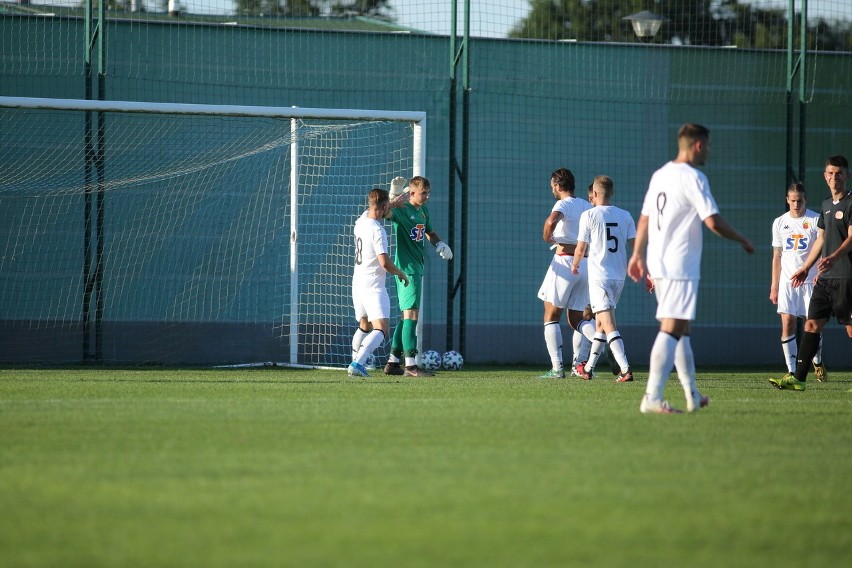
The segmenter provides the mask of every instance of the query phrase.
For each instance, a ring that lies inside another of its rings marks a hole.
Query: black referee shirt
[[[848,236],[848,229],[852,221],[852,192],[848,192],[836,205],[831,197],[823,200],[817,226],[824,230],[824,239],[822,255],[827,256],[837,250]],[[834,262],[829,270],[820,274],[818,278],[839,279],[852,279],[852,252]]]

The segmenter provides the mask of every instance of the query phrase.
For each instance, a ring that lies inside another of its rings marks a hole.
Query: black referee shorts
[[[818,278],[809,304],[807,318],[814,320],[829,319],[833,314],[841,325],[852,325],[852,279],[834,279]]]

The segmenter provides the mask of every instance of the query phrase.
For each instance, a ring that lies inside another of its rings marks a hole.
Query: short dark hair
[[[568,168],[560,168],[551,173],[551,180],[562,190],[573,194],[575,187],[575,179],[573,173]]]
[[[687,141],[691,144],[699,140],[705,141],[709,139],[710,133],[709,129],[703,125],[692,123],[685,123],[680,128],[678,132],[678,141],[683,140]]]
[[[847,159],[842,155],[834,155],[827,158],[825,166],[829,166],[829,165],[842,168],[848,172],[849,166]]]
[[[368,206],[379,205],[389,202],[389,195],[388,191],[380,188],[373,188],[368,194]]]

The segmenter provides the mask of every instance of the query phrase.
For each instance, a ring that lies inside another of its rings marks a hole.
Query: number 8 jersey
[[[385,280],[387,273],[378,260],[379,255],[388,253],[388,241],[386,231],[380,222],[368,217],[368,212],[364,212],[355,223],[354,231],[355,243],[355,252],[353,278],[353,287],[362,290],[386,290]]]

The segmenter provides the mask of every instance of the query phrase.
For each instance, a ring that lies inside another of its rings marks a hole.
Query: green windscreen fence
[[[541,239],[542,224],[553,204],[548,176],[560,166],[573,170],[581,196],[596,174],[615,180],[615,203],[637,217],[651,172],[675,155],[675,132],[683,122],[701,122],[712,131],[712,156],[705,169],[724,217],[755,242],[757,253],[748,257],[734,244],[706,234],[695,348],[699,362],[729,353],[745,364],[780,362],[778,315],[769,300],[771,221],[785,211],[784,192],[791,178],[804,180],[813,210],[828,193],[821,174],[826,156],[852,153],[852,3],[848,0],[644,2],[639,0],[463,1],[398,0],[343,3],[319,0],[296,2],[243,1],[115,2],[106,5],[37,1],[0,3],[0,96],[318,108],[424,111],[427,116],[425,174],[433,184],[429,206],[435,228],[457,253],[451,264],[427,250],[423,312],[425,349],[460,349],[468,362],[546,363],[541,331],[542,307],[536,293],[553,254]],[[168,267],[173,286],[148,287],[134,304],[103,313],[105,361],[209,363],[286,359],[286,266],[243,273],[239,290],[217,287],[215,278],[186,294],[202,259],[214,254],[224,273],[233,273],[258,251],[258,242],[242,234],[229,248],[213,248],[221,223],[239,221],[237,211],[259,207],[268,194],[217,196],[206,202],[163,203],[159,214],[209,219],[210,233],[182,235],[182,253]],[[59,263],[52,228],[83,223],[82,200],[59,209],[39,206],[54,188],[22,189],[22,176],[3,175],[29,148],[11,110],[0,108],[0,330],[5,330],[4,361],[81,361],[76,337],[59,356],[48,346],[79,329],[84,250],[72,250]],[[628,282],[616,313],[629,350],[642,362],[655,307],[652,296]],[[131,283],[157,282],[163,261],[132,259],[128,246],[110,249],[110,265]],[[352,193],[365,194],[371,184],[411,175],[409,159],[396,157],[374,179],[347,168]],[[185,337],[197,338],[176,350],[174,340],[127,329],[160,313]],[[105,138],[106,145],[140,138],[139,164],[150,163],[152,130],[140,118],[131,129]],[[145,226],[132,201],[106,206],[106,220],[131,233]],[[238,322],[266,339],[250,347],[216,330]],[[181,153],[201,153],[213,135],[194,132],[177,144]],[[632,23],[647,10],[660,25],[654,36],[638,37]],[[57,131],[54,151],[83,152],[83,126],[70,149]],[[45,293],[24,293],[22,282],[50,281]],[[271,244],[287,246],[286,228],[272,226]],[[340,337],[355,329],[350,314],[339,314]],[[245,139],[248,123],[215,134]],[[316,304],[342,293],[345,306],[348,290],[319,291]],[[128,165],[106,161],[104,175],[109,178]],[[330,225],[319,221],[312,228],[323,243]],[[15,252],[21,249],[54,252],[25,258]],[[205,309],[228,296],[225,311]],[[335,230],[349,236],[349,219]],[[156,190],[174,197],[166,182]],[[259,176],[250,165],[242,176]]]

